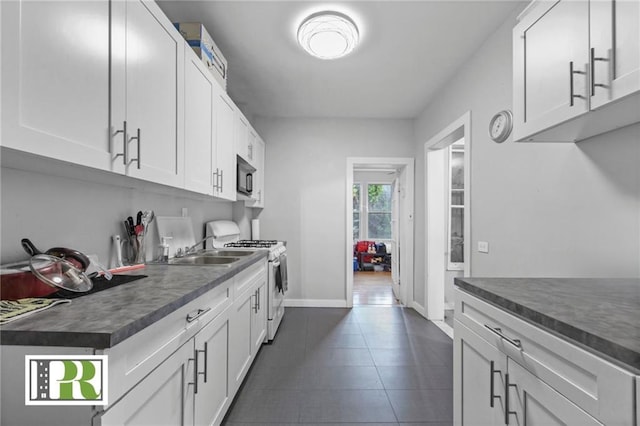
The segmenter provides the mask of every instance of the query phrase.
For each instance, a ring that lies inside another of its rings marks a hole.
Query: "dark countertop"
[[[0,344],[5,345],[17,345],[87,347],[102,349],[112,347],[231,278],[254,263],[266,258],[268,251],[258,250],[254,254],[244,257],[234,265],[228,268],[206,266],[162,265],[146,265],[144,269],[140,269],[127,273],[131,275],[147,275],[148,277],[96,293],[73,299],[70,304],[63,304],[15,321],[0,326]]]
[[[455,284],[462,289],[533,323],[590,351],[598,354],[619,365],[640,374],[640,279],[571,278],[455,278]]]

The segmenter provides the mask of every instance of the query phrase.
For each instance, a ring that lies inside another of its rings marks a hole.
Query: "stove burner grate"
[[[278,241],[274,240],[239,240],[238,242],[230,243],[226,243],[224,247],[235,248],[239,248],[237,247],[244,248],[268,248],[278,244]]]

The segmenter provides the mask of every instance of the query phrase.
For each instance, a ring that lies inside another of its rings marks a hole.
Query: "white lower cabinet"
[[[586,413],[568,399],[518,364],[509,360],[507,382],[508,402],[505,417],[507,424],[535,426],[594,426],[603,424]]]
[[[267,336],[267,293],[268,289],[267,284],[267,275],[262,275],[259,281],[256,285],[255,296],[255,300],[257,304],[253,313],[251,328],[251,334],[252,338],[254,355],[257,353],[263,343],[264,343]]]
[[[121,399],[104,413],[99,422],[102,426],[117,425],[219,425],[230,404],[231,400],[228,383],[228,354],[229,320],[226,310],[208,324],[191,339],[165,360]]]
[[[454,369],[454,377],[456,401],[456,409],[454,415],[455,423],[459,425],[476,425],[480,426],[501,424],[505,412],[504,403],[504,383],[506,368],[506,357],[495,347],[491,345],[461,324],[455,323],[454,346],[457,355],[456,362],[457,369]]]
[[[255,294],[249,290],[236,299],[232,307],[231,318],[230,355],[230,371],[229,373],[232,389],[238,389],[250,367],[252,358],[253,346],[251,336],[251,327],[255,302]]]
[[[188,342],[163,362],[120,400],[106,411],[101,417],[99,422],[102,426],[119,425],[186,425],[193,412],[193,386],[188,385],[193,376],[192,371],[194,366],[190,359],[193,354],[193,342]]]
[[[456,289],[456,319],[454,323],[454,424],[458,426],[467,425],[525,425],[530,426],[573,425],[577,426],[602,425],[633,425],[636,421],[636,375],[604,359],[463,291]]]
[[[110,381],[134,382],[129,371],[139,370],[135,377],[145,376],[125,389],[115,388],[114,401],[105,411],[94,418],[94,425],[185,425],[208,426],[220,424],[266,336],[266,261],[262,261],[241,272],[235,277],[177,311],[174,316],[166,318],[150,327],[147,333],[143,332],[114,347],[110,359]],[[175,346],[179,341],[181,345],[158,363],[146,364]],[[188,324],[182,331],[170,327],[180,318],[186,317]],[[164,328],[168,331],[168,338],[164,340],[160,337]],[[262,303],[265,309],[258,309],[257,303]],[[112,374],[111,369],[112,363],[116,371]],[[121,344],[123,350],[116,350]]]
[[[232,398],[229,386],[228,375],[229,353],[229,319],[227,311],[204,327],[195,337],[195,346],[194,359],[198,360],[193,380],[198,385],[194,390],[195,395],[194,402],[194,425],[215,425],[220,424],[230,404]]]
[[[266,311],[266,286],[267,272],[265,267],[251,268],[239,275],[235,285],[235,298],[230,317],[230,370],[229,374],[232,388],[235,392],[239,387],[247,374],[252,362],[265,339],[267,322]]]

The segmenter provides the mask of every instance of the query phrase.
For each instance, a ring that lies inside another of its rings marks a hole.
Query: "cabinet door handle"
[[[490,361],[490,407],[494,407],[494,399],[500,399],[500,395],[494,395],[494,375],[495,373],[499,373],[502,371],[494,369],[495,363],[494,365],[494,360]]]
[[[584,96],[574,94],[574,74],[585,74],[585,72],[583,71],[578,71],[574,70],[574,63],[572,60],[569,64],[570,74],[570,107],[574,107],[574,99],[577,98],[584,98]]]
[[[194,394],[198,394],[198,352],[196,349],[194,352],[194,358],[192,359],[190,358],[189,360],[193,360],[194,362],[194,371],[193,376]]]
[[[211,307],[204,309],[198,309],[193,313],[189,313],[186,318],[186,321],[190,323],[194,321],[206,313],[211,310]]]
[[[197,377],[200,375],[204,375],[204,383],[207,383],[207,379],[208,363],[207,359],[208,353],[208,345],[206,341],[204,344],[204,349],[200,350],[196,349],[194,356],[196,360],[195,367],[195,378],[197,384]],[[198,369],[198,365],[199,363],[198,358],[200,353],[204,353],[204,371],[199,373]],[[197,385],[196,383],[195,392],[197,394]]]
[[[591,92],[591,96],[595,96],[595,88],[600,87],[604,88],[609,87],[605,84],[596,84],[595,75],[595,61],[609,61],[609,58],[599,57],[595,57],[595,49],[593,46],[590,50],[590,56]]]
[[[501,328],[495,327],[495,328],[485,324],[484,326],[492,332],[497,335],[502,339],[506,340],[506,341],[514,346],[518,349],[522,349],[522,344],[521,340],[517,339],[514,339],[510,338],[503,334]]]
[[[117,158],[121,156],[123,157],[123,163],[126,167],[128,160],[128,148],[127,137],[128,139],[127,132],[127,123],[126,119],[123,123],[123,129],[115,131],[113,134],[114,137],[120,133],[124,134],[123,135],[123,152],[121,153],[116,154],[114,158]]]
[[[509,375],[507,372],[505,375],[505,425],[508,426],[509,424],[509,418],[511,414],[516,414],[517,416],[517,411],[510,411],[509,404],[509,395],[510,387],[516,387],[517,389],[517,385],[509,383]]]
[[[141,169],[141,157],[140,153],[141,149],[140,150],[141,142],[141,130],[139,127],[137,130],[137,135],[129,139],[129,142],[136,140],[137,142],[137,158],[135,159],[130,159],[129,164],[136,162],[137,164],[137,169]]]

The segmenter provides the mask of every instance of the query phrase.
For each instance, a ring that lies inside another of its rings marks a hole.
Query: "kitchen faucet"
[[[209,239],[215,238],[216,237],[212,235],[208,235],[210,236],[207,236],[190,247],[185,247],[184,250],[180,248],[176,250],[175,257],[182,257],[190,254],[197,249],[199,245],[200,245]]]

